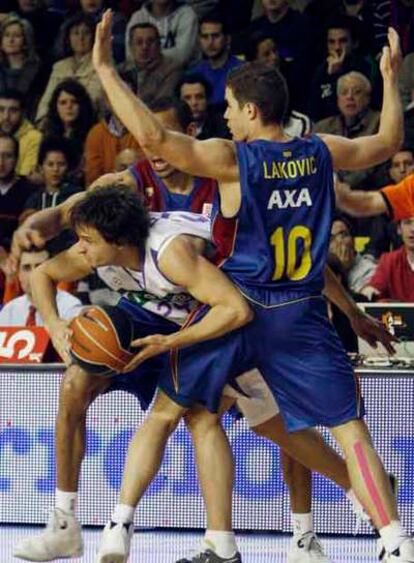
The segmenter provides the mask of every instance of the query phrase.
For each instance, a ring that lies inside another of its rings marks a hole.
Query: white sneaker
[[[287,563],[331,563],[331,560],[325,555],[321,544],[316,535],[313,532],[309,532],[301,536],[294,536],[292,539],[290,548],[287,559]]]
[[[399,548],[392,553],[387,553],[383,559],[384,563],[414,563],[414,540],[411,538],[407,538],[399,547]]]
[[[39,534],[21,539],[19,543],[14,547],[13,555],[18,558],[31,561],[52,561],[56,559],[68,557],[81,557],[83,553],[83,542],[81,534],[81,527],[75,516],[64,512],[57,508],[53,508],[50,514],[46,528]]]
[[[126,563],[128,560],[131,540],[134,532],[134,523],[127,524],[115,523],[111,521],[105,525],[96,560],[96,563]]]

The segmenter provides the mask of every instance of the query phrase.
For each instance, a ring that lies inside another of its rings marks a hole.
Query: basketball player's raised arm
[[[32,294],[33,302],[43,319],[46,328],[52,340],[54,346],[66,363],[70,361],[68,353],[68,341],[69,331],[67,322],[59,318],[56,300],[56,286],[58,282],[65,281],[69,282],[78,280],[86,276],[92,272],[92,268],[89,267],[77,250],[77,243],[70,248],[43,263],[31,273],[32,279]]]
[[[374,191],[352,190],[348,184],[337,181],[335,184],[336,206],[343,211],[353,216],[360,217],[367,217],[389,212],[389,209],[386,200],[381,191]]]
[[[133,344],[142,349],[124,371],[129,371],[138,364],[152,356],[174,348],[180,348],[192,345],[202,341],[217,338],[246,324],[252,320],[253,313],[248,303],[233,283],[217,268],[202,255],[197,239],[191,237],[181,236],[171,242],[161,257],[158,264],[161,272],[173,283],[183,288],[202,304],[209,305],[209,310],[201,320],[188,327],[167,336],[161,335],[155,335],[136,340]]]
[[[390,28],[388,34],[389,46],[384,47],[380,63],[380,67],[383,79],[383,100],[379,130],[377,134],[369,136],[350,139],[333,135],[321,135],[331,152],[335,169],[350,170],[357,170],[372,166],[385,161],[393,155],[400,147],[403,141],[404,132],[403,127],[403,115],[398,86],[398,74],[401,63],[401,53],[398,35],[394,29]]]
[[[43,248],[46,242],[60,233],[65,228],[69,226],[69,220],[70,212],[74,205],[86,195],[82,192],[73,195],[56,207],[44,209],[34,213],[27,218],[18,228],[14,233],[11,248],[11,254],[17,265],[23,250],[27,250],[34,246],[37,248]]]
[[[356,335],[365,340],[373,347],[376,348],[378,342],[382,344],[389,354],[395,354],[395,349],[392,343],[398,340],[384,328],[383,324],[367,314],[360,309],[350,294],[344,288],[331,269],[327,266],[325,269],[325,284],[324,293],[327,298],[333,303],[347,316]]]
[[[239,175],[234,144],[230,141],[222,139],[210,139],[202,142],[186,135],[171,131],[165,128],[158,119],[121,79],[112,61],[111,44],[112,12],[108,9],[104,14],[101,22],[97,25],[93,53],[93,64],[105,91],[115,112],[126,128],[130,131],[146,154],[155,154],[167,161],[176,168],[195,176],[209,177],[224,182],[233,182],[238,180]]]

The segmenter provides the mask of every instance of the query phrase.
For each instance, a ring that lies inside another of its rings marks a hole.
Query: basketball
[[[71,336],[71,355],[74,362],[91,374],[109,377],[119,373],[131,360],[137,351],[129,348],[130,344],[133,339],[133,324],[128,314],[119,307],[106,306],[94,306],[86,308],[70,322]]]

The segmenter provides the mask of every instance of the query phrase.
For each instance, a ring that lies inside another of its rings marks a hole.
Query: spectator
[[[41,76],[41,65],[40,60],[36,53],[34,45],[33,31],[29,22],[18,17],[12,14],[6,17],[0,24],[0,91],[8,89],[14,89],[24,94],[26,101],[33,100],[32,107],[37,99],[37,92],[40,96],[40,88],[45,83]],[[30,96],[26,95],[30,92]]]
[[[249,61],[256,61],[280,68],[282,62],[274,38],[259,31],[252,34],[246,52],[246,59]],[[295,110],[290,110],[287,116],[284,129],[287,134],[293,137],[297,136],[302,137],[311,134],[312,126],[309,117]],[[281,70],[283,74],[283,68]]]
[[[399,248],[402,243],[400,235],[398,233],[397,225],[395,221],[391,221],[389,216],[385,213],[376,217],[370,219],[370,230],[369,234],[370,240],[366,248],[366,252],[373,255],[377,260],[385,252]],[[414,156],[412,150],[407,147],[402,147],[392,158],[388,165],[387,175],[383,180],[379,187],[398,184],[405,178],[414,172]]]
[[[177,66],[175,61],[161,51],[160,35],[156,26],[150,23],[140,23],[133,26],[129,27],[129,45],[131,58],[120,69],[124,78],[140,96],[149,100],[155,100],[163,97],[172,95],[179,79],[181,74],[181,68]]]
[[[381,255],[376,271],[362,291],[369,299],[387,300],[406,302],[414,302],[414,217],[399,221],[399,230],[402,238],[403,244],[400,248],[394,251]]]
[[[194,73],[183,77],[178,85],[177,90],[178,97],[182,100],[187,103],[191,110],[196,129],[195,136],[199,139],[206,139],[215,137],[222,138],[230,138],[230,133],[222,114],[215,108],[209,106],[208,102],[211,92],[210,84],[205,80],[203,76]]]
[[[112,43],[114,60],[118,63],[124,62],[125,56],[125,41],[126,19],[123,13],[114,9],[113,14],[113,20],[112,33],[113,41]],[[95,26],[100,20],[103,13],[107,6],[105,0],[79,0],[81,13],[93,19]]]
[[[344,136],[350,138],[360,137],[375,134],[379,127],[380,113],[370,108],[371,85],[368,79],[362,73],[352,71],[347,74],[340,77],[337,83],[337,102],[339,113],[315,123],[315,132],[320,133],[325,133]],[[369,183],[369,179],[374,173],[374,168],[370,168],[362,170],[342,173],[342,178],[346,182],[353,188],[362,188]]]
[[[43,326],[44,322],[40,315],[36,310],[32,302],[31,273],[35,268],[44,262],[49,258],[49,253],[45,250],[36,250],[32,251],[24,251],[21,256],[19,265],[18,276],[19,282],[24,294],[8,302],[0,311],[0,326]],[[68,320],[76,316],[80,313],[82,306],[81,301],[69,293],[57,289],[57,305],[59,317],[63,319]]]
[[[28,21],[31,25],[34,31],[35,43],[37,50],[42,61],[46,60],[51,61],[52,48],[63,19],[61,14],[54,10],[49,10],[46,6],[47,2],[44,0],[17,0],[17,6],[14,10],[18,16]]]
[[[133,14],[128,24],[126,36],[127,40],[126,45],[126,57],[128,61],[131,57],[128,41],[130,29],[138,23],[151,23],[157,27],[161,38],[161,45],[163,53],[173,60],[177,66],[185,67],[185,66],[199,57],[196,48],[198,21],[197,16],[193,9],[185,3],[177,0],[148,0],[141,9]]]
[[[84,144],[88,133],[95,122],[95,117],[92,103],[88,94],[84,87],[74,79],[66,79],[58,85],[53,93],[49,103],[48,110],[42,125],[42,130],[45,137],[65,138],[70,142],[75,160],[74,167],[78,169],[82,167],[82,159],[84,148]]]
[[[190,72],[202,75],[210,85],[212,92],[210,99],[211,104],[224,104],[224,98],[226,77],[231,70],[241,65],[242,61],[230,53],[230,37],[224,19],[217,13],[211,13],[204,17],[200,22],[200,26],[199,35],[200,45],[204,60],[191,68]]]
[[[64,201],[73,194],[81,191],[79,187],[74,185],[68,181],[69,172],[73,164],[73,159],[70,146],[65,139],[56,139],[50,138],[44,140],[40,146],[39,155],[39,166],[43,180],[43,184],[42,189],[28,198],[25,205],[24,218],[36,211],[47,208],[56,206]],[[48,249],[53,255],[68,247],[74,242],[74,235],[69,231],[65,231],[57,237],[48,242]]]
[[[114,172],[122,172],[137,164],[140,158],[140,153],[134,149],[130,148],[126,148],[121,151],[116,155],[115,162]]]
[[[90,130],[85,143],[84,157],[85,167],[85,182],[87,187],[98,178],[104,174],[114,171],[116,156],[119,152],[125,149],[133,149],[141,158],[144,156],[135,139],[126,129],[116,116],[112,112],[109,102],[106,97],[106,108],[105,117]]]
[[[370,83],[375,95],[374,101],[377,102],[378,92],[378,69],[376,64],[370,56],[361,55],[358,50],[359,44],[355,31],[355,24],[351,18],[344,16],[339,16],[328,20],[326,32],[326,60],[316,69],[314,77],[311,83],[310,93],[309,112],[312,119],[317,121],[333,115],[337,112],[336,97],[338,79],[343,75],[355,70],[365,75]]]
[[[293,106],[303,110],[307,102],[305,98],[306,92],[304,85],[309,84],[316,61],[316,54],[318,42],[318,22],[308,16],[290,8],[289,0],[261,0],[263,8],[263,15],[253,21],[244,34],[244,39],[241,44],[242,52],[244,52],[252,34],[259,31],[268,36],[272,37],[276,44],[281,58],[284,64],[284,73],[288,84]]]
[[[39,146],[41,141],[42,135],[33,125],[30,121],[24,118],[24,109],[23,96],[19,91],[7,90],[0,93],[0,133],[13,135],[19,143],[19,156],[16,169],[17,175],[24,176],[30,176],[34,171],[37,163]]]
[[[354,241],[350,225],[344,217],[338,217],[332,222],[329,252],[339,260],[341,273],[344,277],[350,290],[355,293],[360,293],[372,276],[376,268],[376,263],[372,257],[362,255],[356,252],[354,246]]]
[[[42,97],[38,107],[36,118],[38,120],[42,119],[46,114],[48,105],[57,86],[64,80],[69,78],[76,79],[85,88],[92,100],[96,108],[99,108],[99,104],[102,94],[102,89],[98,78],[93,68],[92,61],[92,49],[94,37],[95,25],[92,19],[84,15],[77,15],[65,22],[63,34],[64,40],[66,58],[55,63],[45,92]]]
[[[16,168],[18,156],[18,142],[14,137],[3,133],[0,136],[0,248],[7,252],[9,251],[13,233],[18,225],[19,218],[24,208],[25,203],[34,190],[34,186],[28,182],[25,178],[17,176],[16,172]]]

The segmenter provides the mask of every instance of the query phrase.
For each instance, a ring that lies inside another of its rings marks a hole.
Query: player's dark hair
[[[185,133],[189,125],[193,122],[193,118],[191,110],[187,103],[177,98],[171,97],[163,97],[153,102],[147,101],[148,108],[154,113],[158,113],[163,112],[170,110],[174,110],[179,123]]]
[[[260,112],[262,123],[266,125],[271,123],[282,124],[286,116],[289,104],[289,97],[287,84],[283,76],[278,69],[260,62],[250,62],[234,69],[229,73],[226,84],[231,90],[241,108],[247,103],[252,103],[256,105]]]
[[[125,244],[144,248],[149,233],[150,219],[143,199],[124,186],[113,184],[115,185],[99,188],[87,193],[86,197],[75,205],[71,212],[70,218],[71,228],[76,229],[83,226],[91,227],[97,230],[108,243],[121,245]]]

